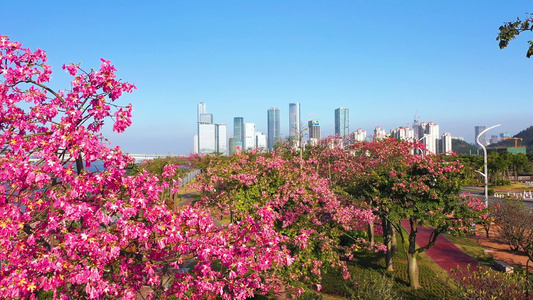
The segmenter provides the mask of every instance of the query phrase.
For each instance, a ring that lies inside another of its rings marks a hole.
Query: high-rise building
[[[198,140],[198,153],[205,154],[209,154],[217,152],[216,147],[216,128],[215,124],[203,123],[199,123]]]
[[[452,137],[451,133],[445,133],[442,135],[441,142],[441,149],[440,153],[444,153],[446,155],[451,155],[453,150],[452,149]]]
[[[244,123],[243,147],[243,151],[247,151],[255,148],[255,124],[253,123]]]
[[[374,131],[374,140],[378,140],[386,138],[388,136],[386,130],[382,128],[379,126],[377,126]]]
[[[419,115],[418,117],[416,112],[415,114],[412,128],[414,132],[414,138],[415,140],[419,140],[423,135],[423,133],[421,133],[420,123],[419,119]]]
[[[301,127],[300,118],[300,104],[298,103],[290,103],[289,106],[289,136],[294,139],[298,139],[300,135],[300,125]]]
[[[268,150],[267,149],[267,136],[265,135],[261,132],[255,132],[255,148],[260,149],[261,149],[264,151]]]
[[[475,142],[475,146],[479,149],[481,149],[482,148],[480,144],[484,145],[482,146],[487,146],[486,134],[484,132],[479,138],[480,145],[479,143],[478,145],[477,138],[480,133],[486,129],[486,126],[475,126],[475,138],[474,136]]]
[[[349,109],[347,108],[342,107],[335,109],[335,134],[340,136],[343,137],[349,134]]]
[[[208,154],[217,153],[221,153],[222,155],[226,155],[228,150],[227,145],[227,128],[226,124],[213,124],[213,115],[206,112],[206,106],[204,102],[200,102],[198,105],[197,135],[195,135],[194,140],[195,145],[194,147],[195,153]]]
[[[432,122],[428,122],[430,123],[421,123],[421,127],[424,128],[423,140],[421,141],[426,145],[426,149],[430,152],[436,154],[438,153],[437,146],[437,141],[439,138],[439,125]]]
[[[206,111],[206,106],[204,102],[199,102],[197,108],[197,115],[198,113],[197,119],[199,123],[201,119],[201,114],[204,114]]]
[[[243,117],[235,117],[234,120],[233,137],[237,139],[237,141],[243,142],[244,132],[244,121]]]
[[[215,137],[216,151],[214,151],[223,155],[227,155],[228,151],[227,142],[227,125],[225,124],[215,124]]]
[[[308,122],[309,136],[309,144],[312,145],[317,145],[321,138],[320,122],[317,120],[309,120]]]
[[[406,141],[410,141],[410,142],[414,141],[414,129],[407,127],[399,127],[401,128],[392,129],[390,134],[392,138],[399,139]]]
[[[280,117],[280,112],[279,108],[275,107],[271,107],[267,112],[267,120],[268,124],[267,125],[268,129],[267,133],[268,137],[268,149],[273,149],[275,144],[280,140],[281,140]]]
[[[366,139],[367,133],[366,131],[359,128],[359,129],[355,131],[352,133],[354,142],[358,142],[365,141]]]

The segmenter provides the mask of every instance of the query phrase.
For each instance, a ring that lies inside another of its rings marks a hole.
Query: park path
[[[451,270],[458,267],[466,269],[468,265],[475,267],[479,266],[478,262],[452,243],[441,234],[437,238],[435,245],[424,252],[432,259],[432,260],[444,270],[450,274]],[[433,228],[427,227],[419,226],[416,240],[418,245],[426,246]],[[409,221],[404,219],[401,223],[402,227],[409,233],[410,229]]]

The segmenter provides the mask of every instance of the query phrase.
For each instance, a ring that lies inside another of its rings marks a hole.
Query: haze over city
[[[499,26],[531,12],[530,1],[478,1],[297,1],[283,2],[223,1],[177,2],[111,1],[72,2],[52,1],[27,1],[28,11],[3,15],[1,33],[31,49],[40,48],[46,51],[53,69],[52,84],[56,89],[68,89],[71,78],[60,68],[64,63],[81,62],[82,69],[98,68],[101,57],[114,62],[119,77],[136,85],[138,89],[118,104],[133,103],[133,125],[122,134],[113,134],[109,126],[104,133],[114,145],[120,145],[126,152],[188,154],[193,152],[193,136],[197,131],[197,103],[204,102],[216,123],[226,123],[231,137],[233,117],[242,116],[246,122],[255,123],[257,131],[267,133],[267,110],[271,107],[280,107],[282,136],[289,135],[288,104],[300,102],[302,123],[312,118],[320,120],[323,137],[334,133],[334,110],[339,107],[350,108],[350,131],[361,128],[371,133],[377,125],[387,130],[412,124],[415,114],[420,115],[420,121],[438,123],[441,131],[474,143],[474,125],[503,125],[488,134],[504,132],[513,135],[531,125],[532,63],[525,55],[531,35],[524,33],[506,49],[500,51],[496,38]],[[20,11],[20,4],[6,1],[3,5],[4,11]]]

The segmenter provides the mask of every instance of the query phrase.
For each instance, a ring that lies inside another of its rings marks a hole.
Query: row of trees
[[[533,158],[521,153],[499,152],[494,151],[487,155],[487,165],[489,176],[488,180],[491,185],[503,185],[507,184],[512,180],[518,180],[518,176],[521,174],[531,174],[533,170]],[[483,156],[461,155],[456,156],[451,159],[457,159],[473,170],[483,170]],[[475,184],[475,181],[470,183]],[[476,176],[472,176],[473,179]]]
[[[408,269],[411,288],[420,288],[416,256],[434,245],[437,237],[444,231],[468,231],[475,221],[487,214],[480,200],[458,196],[467,175],[463,166],[459,161],[449,162],[436,155],[415,155],[413,150],[423,145],[389,139],[379,141],[355,144],[352,148],[317,146],[304,153],[287,151],[272,152],[267,154],[247,153],[226,158],[214,158],[207,163],[205,172],[198,179],[198,189],[203,192],[202,199],[197,205],[208,206],[214,209],[213,214],[230,215],[230,222],[239,221],[265,206],[276,212],[275,230],[289,238],[287,248],[296,255],[295,262],[298,272],[289,274],[292,279],[319,284],[321,272],[328,267],[342,267],[347,277],[345,265],[338,253],[344,253],[347,258],[357,255],[353,250],[364,241],[373,246],[374,225],[376,221],[383,236],[384,245],[380,246],[386,253],[387,270],[393,270],[392,257],[394,246],[395,232],[403,232],[399,221],[408,219]],[[418,226],[433,226],[433,232],[429,241],[416,241]],[[351,248],[342,247],[341,237],[352,238],[368,231],[367,240],[354,239]],[[300,273],[310,265],[302,264],[302,260],[325,269],[317,268],[314,274]],[[332,145],[336,142],[326,141],[324,145]],[[322,249],[317,253],[308,249]],[[301,244],[304,235],[307,244]],[[325,241],[329,247],[321,246]]]

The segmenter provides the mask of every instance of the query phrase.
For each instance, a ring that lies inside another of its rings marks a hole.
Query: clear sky
[[[187,154],[193,152],[193,135],[196,131],[197,102],[204,101],[215,122],[228,124],[228,134],[233,135],[233,118],[239,116],[256,125],[256,130],[266,134],[268,107],[280,107],[283,136],[288,134],[288,106],[292,101],[301,103],[301,120],[320,119],[323,137],[334,133],[334,108],[345,107],[350,108],[350,130],[365,129],[370,135],[377,125],[387,130],[412,124],[416,112],[422,121],[440,124],[440,133],[449,132],[454,136],[462,136],[469,142],[474,142],[474,126],[503,124],[489,134],[504,132],[513,135],[533,124],[533,60],[525,58],[528,39],[533,39],[533,33],[524,33],[507,48],[500,51],[496,38],[499,26],[533,11],[532,1],[489,1],[485,0],[453,1],[377,1],[230,1],[41,1],[4,1],[2,7],[0,33],[30,49],[40,48],[46,51],[54,71],[52,85],[57,89],[69,88],[70,79],[61,68],[63,63],[80,62],[87,69],[98,68],[102,57],[115,63],[120,79],[137,84],[138,90],[121,100],[123,104],[133,103],[133,125],[124,134],[112,134],[109,126],[105,133],[114,144],[131,153]]]

